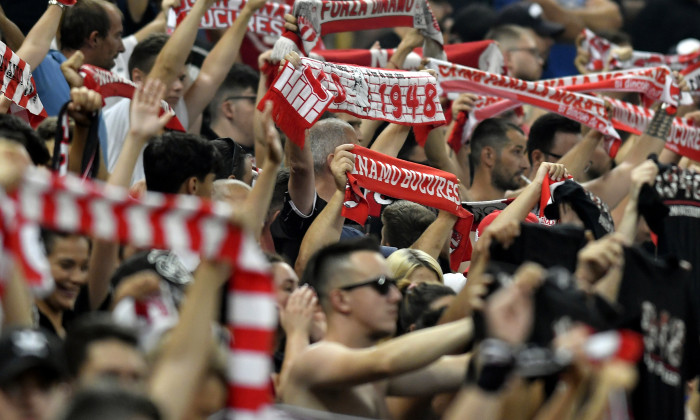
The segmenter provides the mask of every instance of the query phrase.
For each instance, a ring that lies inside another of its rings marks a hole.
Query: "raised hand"
[[[344,192],[347,181],[347,172],[354,171],[355,157],[350,151],[355,146],[352,144],[345,144],[337,147],[334,153],[333,159],[330,165],[331,172],[332,172],[337,189]]]
[[[68,106],[69,115],[75,120],[76,124],[83,126],[89,126],[91,122],[90,118],[93,113],[100,110],[102,106],[102,96],[98,93],[85,87],[73,87],[70,92],[71,100]]]
[[[610,269],[621,266],[624,261],[623,244],[624,246],[624,236],[619,233],[614,233],[606,236],[598,240],[589,242],[584,248],[579,251],[577,259],[577,265],[575,274],[581,288],[587,290],[595,283],[606,275]]]
[[[144,142],[160,134],[164,127],[173,116],[173,112],[167,112],[160,116],[161,106],[161,99],[164,95],[166,90],[165,86],[159,79],[148,79],[145,83],[138,87],[134,92],[131,105],[130,116],[130,133],[136,140]]]
[[[545,178],[545,177],[549,176],[552,180],[559,181],[565,179],[569,174],[564,165],[556,163],[542,162],[540,166],[536,175],[533,181],[535,183],[543,183]]]
[[[469,113],[473,110],[475,103],[477,99],[477,95],[469,93],[464,93],[459,95],[459,96],[452,104],[451,110],[453,119],[457,119],[458,113],[461,112]]]
[[[310,335],[313,323],[315,310],[318,299],[314,290],[306,285],[303,285],[292,293],[288,299],[286,307],[280,309],[280,322],[287,335],[295,333],[305,334],[306,336]]]

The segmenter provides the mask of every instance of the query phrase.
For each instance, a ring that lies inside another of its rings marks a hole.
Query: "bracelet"
[[[661,139],[666,141],[671,131],[673,122],[675,118],[675,112],[668,113],[669,110],[675,110],[675,108],[671,107],[664,103],[655,114],[645,131],[647,135]]]

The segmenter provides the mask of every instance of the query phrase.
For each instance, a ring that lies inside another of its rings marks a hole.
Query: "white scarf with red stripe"
[[[229,400],[231,413],[242,418],[262,418],[262,412],[269,402],[270,351],[276,324],[276,312],[268,266],[257,245],[251,238],[228,221],[229,206],[191,196],[151,193],[139,201],[129,198],[126,190],[81,180],[70,174],[64,177],[30,167],[20,186],[12,193],[0,200],[2,213],[3,256],[14,255],[23,266],[33,266],[39,256],[32,254],[20,230],[39,226],[71,233],[83,234],[106,240],[132,244],[138,247],[189,249],[207,259],[225,260],[231,263],[233,275],[229,283],[229,305],[228,327],[232,334],[229,370]],[[0,276],[6,280],[9,272],[3,272]],[[14,215],[21,217],[19,225]]]
[[[396,70],[385,70],[356,66],[327,63],[307,58],[301,58],[302,66],[296,70],[289,61],[280,72],[258,107],[261,111],[268,100],[273,102],[273,117],[276,123],[293,142],[303,147],[305,130],[310,128],[326,110],[333,112],[343,112],[367,119],[382,120],[394,123],[413,126],[417,141],[423,145],[430,130],[446,123],[439,100],[435,78],[426,72],[412,72]]]
[[[494,73],[503,74],[503,56],[495,41],[488,40],[482,41],[445,45],[444,50],[449,62]],[[336,63],[343,63],[370,67],[385,68],[395,52],[395,49],[351,49],[347,50],[329,49],[317,49],[311,52],[325,61]],[[423,48],[416,48],[402,64],[402,68],[406,70],[414,70],[419,67],[423,52]]]
[[[132,81],[124,78],[110,71],[91,65],[85,64],[80,67],[79,74],[84,78],[84,86],[101,94],[104,104],[104,98],[111,97],[115,97],[132,98],[134,90],[139,86]],[[176,116],[173,116],[166,125],[168,129],[182,132],[186,131]],[[169,104],[165,101],[161,99],[161,106],[160,115],[166,112],[173,112]]]
[[[269,2],[253,14],[248,24],[248,31],[264,37],[270,46],[281,36],[284,30],[284,14],[292,14],[293,8],[285,3]],[[199,28],[204,29],[225,29],[232,25],[247,2],[246,0],[220,0],[215,2],[202,18]],[[169,10],[167,20],[167,29],[170,34],[184,20],[194,6],[197,0],[182,0],[178,6]]]
[[[450,252],[451,268],[456,271],[461,262],[469,260],[471,253],[471,245],[469,234],[473,217],[462,205],[459,196],[459,182],[454,174],[426,166],[402,160],[356,145],[351,151],[355,156],[355,169],[347,174],[348,182],[342,215],[364,226],[369,213],[369,205],[361,188],[398,199],[403,199],[441,210],[447,211],[459,217],[453,229]]]
[[[31,74],[30,66],[8,47],[4,43],[0,42],[0,54],[2,54],[2,61],[0,64],[0,71],[3,75],[2,84],[0,91],[16,105],[28,111],[34,116],[35,125],[48,116],[37,93],[35,83]]]
[[[690,54],[674,55],[666,55],[658,53],[638,51],[633,51],[630,58],[624,58],[619,55],[620,47],[597,35],[588,29],[584,29],[583,34],[585,36],[581,47],[589,53],[590,59],[586,66],[589,71],[600,71],[604,69],[607,63],[608,68],[612,70],[619,69],[626,69],[638,67],[653,67],[661,65],[666,65],[675,70],[681,71],[691,65],[700,63],[700,50]]]

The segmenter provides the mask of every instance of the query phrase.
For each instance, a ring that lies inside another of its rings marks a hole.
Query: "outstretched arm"
[[[51,42],[56,35],[62,14],[62,8],[56,5],[49,5],[47,9],[41,17],[32,28],[17,51],[15,52],[30,65],[31,69],[35,69],[41,62],[49,51]]]

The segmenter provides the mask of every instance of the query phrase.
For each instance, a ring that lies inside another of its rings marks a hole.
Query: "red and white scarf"
[[[584,29],[583,34],[585,36],[581,47],[589,53],[590,59],[586,66],[589,71],[602,71],[608,62],[608,68],[612,70],[619,69],[626,69],[638,67],[653,67],[661,65],[668,65],[671,69],[681,71],[691,65],[700,63],[700,51],[688,54],[676,55],[666,55],[658,53],[639,51],[633,51],[630,58],[624,59],[619,55],[619,46],[597,35],[588,29]]]
[[[133,81],[126,79],[110,71],[91,65],[85,64],[79,68],[79,74],[84,78],[84,86],[101,94],[103,98],[114,97],[132,98],[134,90],[138,87]],[[176,116],[173,116],[166,125],[168,129],[182,132],[186,131]],[[161,108],[160,115],[166,112],[172,112],[172,109],[166,101],[161,100]]]
[[[283,3],[269,2],[253,14],[248,24],[248,31],[264,37],[269,37],[273,39],[268,45],[273,45],[275,40],[281,36],[284,31],[284,14],[291,14],[293,10],[291,6]],[[199,29],[224,29],[230,27],[246,4],[248,0],[220,0],[215,2],[202,18]],[[185,18],[194,6],[197,0],[182,0],[179,5],[169,10],[167,20],[167,29],[170,34]]]
[[[305,130],[310,128],[326,110],[333,112],[345,112],[362,118],[387,121],[393,123],[413,126],[417,141],[423,145],[430,130],[446,123],[439,100],[435,78],[426,72],[412,72],[396,70],[383,70],[364,67],[326,63],[307,58],[302,58],[302,66],[296,70],[290,62],[282,69],[258,107],[261,111],[268,99],[273,102],[273,117],[277,125],[299,146],[303,147]]]
[[[540,224],[548,225],[550,226],[556,224],[557,220],[551,220],[546,218],[544,212],[547,205],[553,203],[552,196],[555,189],[560,185],[564,183],[568,178],[573,180],[573,176],[570,175],[564,179],[557,181],[553,180],[551,177],[547,176],[542,184],[538,213],[537,215]]]
[[[426,166],[402,160],[356,145],[350,150],[355,156],[355,169],[347,174],[348,182],[342,215],[362,225],[366,222],[369,212],[369,205],[361,188],[398,199],[403,199],[441,210],[447,211],[459,217],[451,238],[451,266],[455,271],[461,262],[469,259],[471,252],[471,243],[468,235],[473,217],[462,205],[459,196],[459,181],[453,174]]]
[[[308,55],[316,46],[322,35],[339,32],[343,32],[396,27],[411,27],[421,29],[425,38],[433,41],[442,50],[443,38],[438,24],[426,0],[350,0],[344,1],[322,0],[296,0],[293,13],[297,19],[298,33],[286,31],[275,44],[272,56],[273,60],[279,60],[292,51],[296,51]],[[444,53],[439,51],[440,58],[444,58]]]
[[[161,194],[150,192],[141,200],[130,199],[126,190],[79,179],[71,174],[64,177],[41,170],[29,168],[20,186],[5,199],[1,200],[3,212],[2,236],[16,235],[17,225],[12,213],[20,216],[25,224],[66,232],[88,235],[105,240],[129,243],[139,247],[189,249],[207,259],[223,260],[231,263],[233,267],[229,288],[229,304],[228,327],[232,334],[229,370],[229,414],[251,419],[260,418],[270,398],[269,385],[270,350],[276,325],[276,311],[267,262],[252,238],[230,223],[228,206],[191,196]],[[13,255],[23,264],[34,264],[35,256],[19,241],[5,241],[4,255]],[[7,273],[2,273],[2,278],[7,279]]]
[[[503,74],[503,56],[495,41],[482,41],[445,45],[444,50],[449,62],[494,73]],[[316,49],[312,53],[326,61],[336,63],[343,63],[370,67],[385,68],[395,52],[395,49],[350,49],[346,50],[326,49],[322,50]],[[415,48],[415,59],[411,60],[410,54],[401,67],[407,70],[415,70],[420,64],[420,57],[423,57],[423,48]]]
[[[0,42],[0,53],[2,56],[2,61],[0,64],[0,71],[3,75],[0,91],[17,106],[28,111],[34,116],[35,123],[39,122],[48,116],[38,95],[33,77],[32,78],[30,66],[8,47],[4,43]]]

